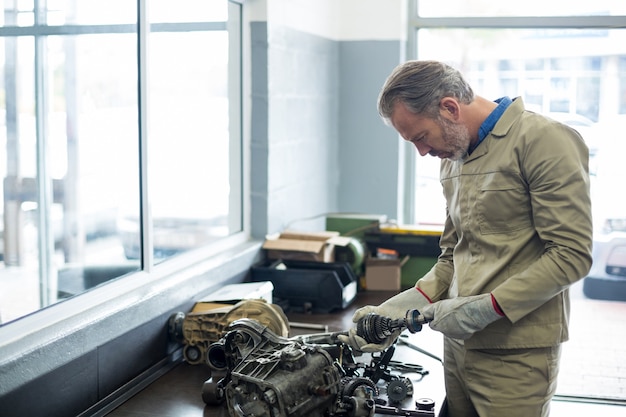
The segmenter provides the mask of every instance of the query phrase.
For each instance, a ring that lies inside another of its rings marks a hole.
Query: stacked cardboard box
[[[339,232],[333,231],[312,232],[286,231],[275,235],[267,236],[263,246],[268,259],[301,260],[305,261],[328,262],[334,262],[334,250],[336,246],[347,246],[350,242],[350,238],[340,236]]]

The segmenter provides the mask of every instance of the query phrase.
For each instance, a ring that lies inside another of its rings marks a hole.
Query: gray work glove
[[[497,310],[499,308],[491,294],[481,294],[481,295],[461,297],[439,301],[426,307],[420,311],[426,319],[430,321],[429,325],[431,329],[441,332],[446,336],[457,339],[467,339],[493,322],[504,316]]]
[[[406,290],[390,298],[378,306],[365,306],[357,310],[352,317],[352,321],[356,323],[368,314],[372,313],[393,319],[405,318],[407,310],[416,309],[421,312],[425,305],[429,305],[430,301],[421,291],[414,287]],[[370,343],[356,334],[356,326],[349,330],[347,335],[339,335],[338,339],[355,349],[362,352],[379,352],[386,349],[395,342],[401,331],[397,330],[380,344]]]
[[[395,331],[380,344],[369,343],[363,338],[357,335],[356,327],[349,329],[349,330],[347,335],[339,335],[337,336],[340,341],[350,346],[354,349],[361,352],[379,352],[384,350],[393,344],[402,331],[398,330]]]

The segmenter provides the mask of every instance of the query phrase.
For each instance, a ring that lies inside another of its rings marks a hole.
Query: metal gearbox
[[[433,410],[410,410],[381,405],[376,383],[381,379],[400,382],[391,386],[395,399],[399,402],[401,394],[408,395],[412,393],[405,381],[386,373],[393,351],[389,351],[382,359],[368,367],[355,362],[351,348],[338,340],[339,333],[325,333],[286,338],[277,335],[254,320],[243,318],[232,323],[224,337],[210,346],[207,355],[207,362],[212,369],[212,378],[205,382],[202,389],[203,400],[209,405],[227,404],[229,414],[234,417],[372,417],[376,414],[389,414],[407,416],[434,416]]]
[[[205,311],[186,313],[179,312],[172,315],[169,320],[169,333],[171,338],[183,344],[183,356],[188,363],[194,364],[206,363],[208,349],[211,344],[220,340],[231,323],[242,318],[253,319],[277,334],[286,337],[289,331],[289,323],[287,318],[280,306],[268,303],[262,299],[241,300],[236,305],[226,305]]]
[[[374,396],[377,390],[372,382],[364,378],[360,381],[343,378],[345,374],[337,364],[336,358],[342,356],[341,347],[336,345],[316,345],[277,336],[256,322],[246,319],[242,319],[232,324],[229,331],[221,341],[212,345],[208,353],[208,364],[215,370],[228,370],[226,377],[218,381],[208,380],[203,386],[203,399],[209,404],[218,404],[225,399],[231,416],[284,417],[292,416],[305,417],[326,417],[335,415],[364,416],[372,417],[374,413]]]

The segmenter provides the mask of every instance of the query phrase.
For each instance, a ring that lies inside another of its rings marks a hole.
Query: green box
[[[380,224],[387,221],[387,215],[348,213],[332,213],[326,215],[326,231],[337,231],[343,236],[348,236],[363,240],[366,231],[376,230]]]
[[[437,261],[437,257],[423,256],[410,256],[408,261],[402,266],[401,275],[401,288],[405,289],[413,287],[417,281],[427,273]]]
[[[403,265],[401,273],[401,288],[404,289],[412,287],[421,278],[428,272],[437,261],[441,251],[439,244],[441,233],[443,226],[439,227],[406,226],[402,227],[384,227],[377,231],[367,231],[364,238],[371,257],[376,256],[376,252],[380,248],[395,250],[400,257],[409,256],[409,260]]]

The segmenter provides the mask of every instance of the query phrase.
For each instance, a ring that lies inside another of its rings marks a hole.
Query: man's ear
[[[440,111],[442,116],[454,121],[458,119],[459,115],[460,107],[458,101],[451,97],[443,97],[440,102]]]

